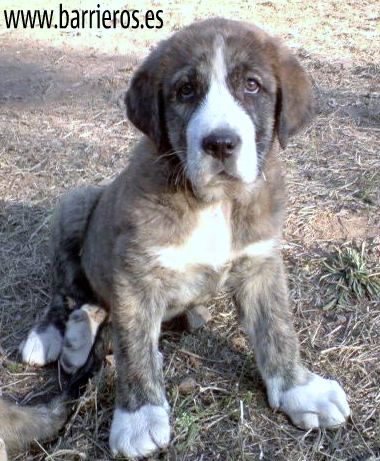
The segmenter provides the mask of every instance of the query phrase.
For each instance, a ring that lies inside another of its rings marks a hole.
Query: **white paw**
[[[294,386],[293,388],[279,394],[278,408],[289,416],[294,425],[303,429],[321,428],[331,428],[339,426],[344,423],[350,414],[350,410],[345,393],[342,388],[336,381],[323,378],[313,373],[310,380],[306,384]]]
[[[6,447],[4,440],[0,438],[0,461],[8,461],[8,459]]]
[[[115,410],[110,435],[110,447],[114,457],[118,454],[128,457],[142,457],[147,456],[159,449],[168,446],[170,439],[170,432],[169,417],[167,409],[161,406],[147,404],[134,412],[130,412],[117,408]]]
[[[38,328],[33,328],[29,333],[25,341],[20,346],[20,350],[23,362],[32,365],[43,366],[56,360],[61,352],[63,339],[61,334],[55,326],[50,325],[44,329]]]
[[[62,350],[60,358],[60,363],[65,372],[71,374],[85,364],[93,344],[99,327],[106,317],[106,312],[101,308],[95,305],[85,304],[80,309],[76,310],[71,314],[67,323],[65,333]]]

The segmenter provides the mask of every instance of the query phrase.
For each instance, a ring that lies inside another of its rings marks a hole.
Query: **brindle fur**
[[[174,310],[205,302],[220,289],[223,281],[228,278],[228,287],[236,300],[242,320],[254,344],[262,377],[277,375],[285,377],[287,386],[294,385],[299,378],[299,359],[298,344],[289,313],[285,278],[279,251],[267,257],[233,261],[220,272],[206,267],[193,267],[183,275],[160,267],[150,253],[148,248],[179,244],[185,240],[195,225],[198,212],[208,204],[194,196],[186,180],[177,181],[173,174],[179,166],[175,156],[167,155],[166,149],[173,144],[180,155],[185,155],[186,149],[183,130],[191,114],[191,110],[179,117],[176,103],[172,102],[166,79],[176,75],[189,59],[199,55],[205,66],[210,59],[213,39],[217,33],[227,37],[230,31],[230,53],[245,61],[249,49],[256,49],[252,57],[267,76],[270,94],[260,102],[264,115],[256,120],[259,129],[258,140],[261,144],[261,175],[251,192],[238,182],[222,182],[218,187],[229,209],[234,249],[239,250],[253,242],[280,237],[284,211],[284,185],[277,138],[285,145],[287,138],[300,128],[310,116],[312,104],[310,83],[302,69],[286,48],[254,26],[216,20],[184,30],[158,47],[136,73],[126,97],[129,119],[152,139],[144,138],[131,154],[129,166],[107,187],[93,191],[78,192],[65,201],[58,218],[55,241],[59,243],[53,267],[58,267],[56,286],[61,293],[83,302],[87,292],[87,279],[98,302],[112,310],[115,350],[118,372],[117,405],[132,412],[147,403],[162,405],[165,400],[161,356],[158,350],[158,340],[162,321]],[[249,46],[242,46],[242,42],[249,42]]]
[[[191,25],[157,47],[136,72],[126,96],[127,113],[130,119],[145,135],[131,154],[128,167],[110,185],[100,189],[85,189],[70,196],[60,209],[53,234],[56,247],[53,265],[55,275],[53,303],[43,322],[57,318],[56,298],[61,310],[65,296],[72,297],[78,304],[95,301],[111,311],[117,369],[117,407],[133,412],[145,404],[164,405],[166,401],[163,381],[162,360],[158,347],[161,324],[164,319],[208,300],[222,287],[227,288],[235,300],[242,323],[250,337],[263,378],[280,377],[286,389],[306,380],[308,375],[300,363],[299,346],[288,304],[287,286],[280,250],[261,256],[236,258],[218,270],[205,266],[191,266],[183,274],[161,267],[152,253],[151,248],[182,244],[196,225],[199,212],[216,199],[223,202],[224,212],[231,226],[233,250],[238,251],[255,242],[280,238],[284,215],[285,196],[282,164],[279,159],[280,147],[310,119],[313,107],[310,82],[298,62],[282,44],[252,25],[219,19]],[[217,35],[223,36],[228,56],[240,65],[242,71],[247,60],[260,70],[266,85],[253,110],[237,87],[238,71],[231,75],[229,85],[234,95],[252,116],[256,128],[260,175],[253,188],[227,178],[217,179],[211,189],[195,194],[181,169],[181,161],[186,154],[185,128],[196,106],[180,107],[173,96],[173,79],[181,81],[183,68],[193,63],[197,67],[196,86],[200,94],[204,94],[208,85],[206,69],[212,57],[213,43]],[[61,312],[58,316],[58,324],[63,325],[66,318]]]
[[[78,256],[82,247],[87,229],[89,219],[103,190],[99,187],[87,187],[75,190],[63,199],[56,211],[53,222],[50,242],[52,277],[52,299],[44,315],[37,325],[37,331],[45,329],[49,325],[54,325],[63,335],[70,312],[68,299],[74,300],[76,309],[84,304],[93,302],[95,297],[82,268],[81,262]]]

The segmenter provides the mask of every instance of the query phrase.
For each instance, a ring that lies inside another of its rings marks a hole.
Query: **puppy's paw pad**
[[[118,454],[128,457],[142,457],[147,456],[158,450],[167,446],[170,440],[170,428],[167,407],[147,404],[134,412],[128,412],[117,408],[115,411],[110,434],[110,447],[114,457]]]
[[[42,366],[54,361],[57,360],[62,348],[63,339],[61,334],[55,326],[50,325],[45,328],[41,327],[33,328],[29,333],[25,341],[20,346],[20,350],[23,362],[31,365]]]
[[[79,368],[85,364],[94,342],[97,331],[100,325],[106,319],[106,312],[100,307],[88,304],[84,304],[81,308],[74,311],[70,316],[66,326],[65,334],[63,343],[63,347],[60,359],[60,363],[65,372],[72,374]]]
[[[91,345],[100,325],[106,319],[106,312],[101,308],[95,305],[85,304],[80,308],[71,313],[66,326],[64,341],[64,347],[74,350],[79,349],[91,341]]]
[[[350,410],[345,393],[342,388],[336,381],[325,379],[317,375],[313,374],[311,380],[303,385],[298,385],[286,391],[281,395],[280,402],[280,409],[289,416],[295,425],[303,429],[309,429],[321,427],[326,428],[331,428],[343,425],[350,414]]]
[[[107,313],[104,309],[96,305],[90,304],[85,304],[79,309],[73,311],[69,318],[69,321],[76,322],[80,322],[84,320],[87,320],[99,325],[106,319]]]

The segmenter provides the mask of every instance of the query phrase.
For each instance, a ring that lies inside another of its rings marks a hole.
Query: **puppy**
[[[161,322],[206,302],[222,287],[230,292],[255,353],[258,367],[266,386],[270,407],[285,412],[296,426],[307,429],[342,425],[350,413],[344,391],[337,382],[319,377],[301,363],[298,342],[288,304],[287,285],[279,246],[284,216],[285,190],[279,152],[310,119],[313,111],[311,83],[297,60],[283,44],[250,24],[222,19],[210,19],[187,27],[159,45],[142,64],[133,77],[125,98],[128,118],[145,135],[131,154],[129,166],[108,186],[77,191],[64,200],[58,213],[53,233],[53,253],[54,291],[51,305],[41,322],[31,331],[22,349],[23,361],[40,365],[58,358],[63,346],[63,335],[68,316],[65,300],[69,297],[80,307],[84,303],[101,304],[111,315],[117,372],[116,406],[111,427],[110,444],[113,453],[132,457],[145,456],[168,444],[170,439],[169,406],[165,394],[161,355],[158,348]],[[68,370],[80,365],[81,359],[70,365],[70,354],[66,353],[65,362]]]

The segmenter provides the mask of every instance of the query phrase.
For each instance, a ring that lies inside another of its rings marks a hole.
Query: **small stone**
[[[191,366],[196,369],[202,365],[202,361],[198,358],[193,356],[189,356],[188,360]]]
[[[340,324],[344,324],[346,321],[346,317],[343,315],[337,315],[337,322]]]
[[[181,381],[178,387],[180,393],[186,395],[192,393],[198,386],[198,385],[196,381],[193,377],[189,376],[188,376]]]

